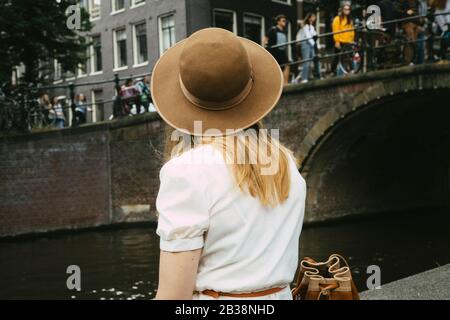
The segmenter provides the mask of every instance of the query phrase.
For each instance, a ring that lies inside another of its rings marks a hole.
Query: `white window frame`
[[[117,10],[115,7],[115,0],[110,0],[111,2],[111,13],[109,14],[113,15],[121,13],[125,11],[126,5],[126,1],[124,0],[124,7],[120,9]]]
[[[215,26],[215,11],[220,11],[225,12],[232,13],[233,17],[233,33],[237,35],[237,16],[236,11],[227,9],[217,8],[213,8],[213,26]]]
[[[25,72],[25,65],[22,63],[21,63],[13,68],[15,72],[16,78],[16,83],[19,83],[20,81],[20,79]]]
[[[102,19],[101,18],[101,0],[98,0],[99,2],[99,12],[97,17],[92,17],[92,14],[93,4],[96,0],[89,0],[88,2],[89,10],[88,10],[90,17],[90,21],[94,21]]]
[[[73,74],[74,75],[66,78],[64,78],[64,81],[73,81],[77,78],[76,77],[77,72],[76,72]]]
[[[17,71],[17,69],[15,66],[12,70],[11,75],[11,82],[14,86],[15,85],[18,83]]]
[[[98,122],[97,121],[97,103],[95,99],[95,91],[97,90],[91,90],[91,99],[92,117],[92,123]]]
[[[94,56],[94,45],[92,44],[89,49],[90,51],[90,58],[89,56],[90,64],[90,72],[89,74],[90,76],[95,75],[99,75],[103,73],[104,66],[103,65],[103,58],[102,61],[102,70],[97,71],[93,71],[95,70],[94,66],[95,62],[93,58]],[[94,37],[99,36],[100,36],[100,42],[101,40],[101,35],[94,35]],[[102,53],[103,51],[103,46],[102,48]]]
[[[83,65],[81,64],[78,65],[77,72],[77,78],[82,78],[87,76],[88,74],[88,67],[90,67],[90,51],[88,48],[87,53],[88,57],[85,66],[86,66],[86,70],[83,70]]]
[[[127,31],[126,27],[121,27],[113,30],[113,71],[120,71],[128,69],[128,53],[127,56],[127,64],[124,66],[118,67],[118,58],[117,36],[117,32],[120,31],[124,31],[126,36],[127,36]],[[126,37],[126,45],[127,43],[128,37]]]
[[[83,72],[82,67],[80,64],[77,69],[77,78],[82,78],[87,77],[88,74],[86,70],[86,72]]]
[[[136,4],[136,0],[130,0],[131,2],[131,4],[130,9],[134,9],[135,8],[140,7],[146,4],[146,0],[145,0],[140,3]]]
[[[44,62],[40,59],[38,61],[38,78],[41,79],[43,75],[43,71],[42,70],[44,66]]]
[[[53,59],[53,77],[54,83],[59,83],[63,82],[63,77],[61,64],[59,63],[57,59]],[[58,71],[59,76],[57,77],[56,78],[57,73],[58,70],[59,72]],[[18,76],[17,76],[19,79],[20,74],[18,71]]]
[[[138,50],[137,39],[136,34],[137,36],[136,30],[136,26],[139,25],[145,24],[146,30],[147,32],[147,25],[146,21],[143,21],[133,24],[132,33],[133,33],[132,38],[133,36],[133,66],[134,68],[148,65],[149,61],[148,49],[148,45],[147,48],[147,60],[143,62],[139,63],[138,62]],[[148,39],[148,34],[146,31],[146,35]]]
[[[80,0],[77,5],[79,9],[80,8],[84,8],[87,11],[89,12],[89,1],[87,0]]]
[[[265,30],[265,17],[261,15],[249,12],[243,12],[243,30],[245,34],[245,23],[244,19],[245,15],[256,17],[261,19],[261,43],[259,44],[263,45],[264,44]]]
[[[272,2],[278,3],[286,5],[292,6],[292,0],[283,1],[281,0],[272,0]]]
[[[162,19],[167,17],[169,16],[173,16],[174,22],[174,29],[175,27],[176,29],[175,23],[175,13],[173,12],[169,12],[171,13],[164,14],[158,17],[158,30],[159,46],[159,50],[160,56],[164,53],[163,46],[163,42],[162,23]],[[173,45],[176,43],[176,30],[175,28],[175,37]]]

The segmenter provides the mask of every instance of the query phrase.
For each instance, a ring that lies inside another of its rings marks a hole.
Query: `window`
[[[62,68],[61,63],[59,63],[57,59],[54,59],[54,80],[56,80],[61,79],[62,75]]]
[[[264,19],[263,17],[258,15],[245,13],[243,18],[244,22],[244,37],[253,41],[259,44],[263,44],[264,32],[265,29],[264,24]]]
[[[114,69],[125,68],[127,65],[127,49],[126,42],[127,40],[126,29],[118,29],[120,30],[115,30],[113,34],[114,39]]]
[[[88,10],[88,6],[89,8],[88,1],[89,0],[80,0],[78,4],[80,8],[82,8],[86,10],[87,12]]]
[[[47,60],[43,60],[39,59],[38,62],[38,77],[40,80],[44,79],[48,80],[51,72],[51,68],[49,68],[49,64]]]
[[[87,50],[87,56],[86,60],[82,63],[78,65],[78,72],[77,76],[79,77],[83,77],[83,76],[87,75],[89,60],[89,55],[90,57],[89,50]]]
[[[91,56],[91,73],[98,73],[102,71],[102,51],[101,40],[101,36],[94,36],[92,37]]]
[[[148,60],[147,41],[146,23],[142,23],[134,25],[134,42],[133,46],[134,54],[134,65],[139,65],[147,63]]]
[[[89,0],[78,0],[76,6],[77,4],[78,9],[83,10],[88,13],[90,13],[89,10]],[[68,6],[67,11],[69,8]]]
[[[145,4],[145,0],[131,0],[131,8]]]
[[[121,12],[125,10],[125,0],[111,0],[112,2],[112,13],[114,13]]]
[[[16,84],[21,82],[23,75],[24,77],[25,71],[25,66],[22,62],[20,65],[14,67],[13,70],[13,79],[14,77],[13,83]]]
[[[100,88],[100,90],[93,90],[91,91],[92,111],[92,122],[103,121],[105,117],[104,116],[104,105],[102,95],[103,97],[103,92]]]
[[[83,77],[87,75],[87,63],[83,64],[79,64],[78,66],[77,73],[77,77]]]
[[[101,0],[89,0],[89,9],[90,19],[93,20],[99,19],[101,14]]]
[[[73,80],[75,79],[76,71],[74,70],[65,70],[64,72],[64,76],[65,80]]]
[[[164,53],[164,52],[174,44],[175,44],[175,25],[174,16],[175,15],[171,14],[169,15],[163,16],[159,18],[159,32],[160,50],[160,54]]]
[[[213,26],[216,27],[222,28],[230,31],[236,34],[237,33],[236,22],[236,13],[233,11],[222,9],[214,9],[213,12]]]

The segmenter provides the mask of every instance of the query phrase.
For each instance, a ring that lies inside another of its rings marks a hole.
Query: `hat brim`
[[[244,100],[231,108],[223,110],[208,110],[192,104],[183,94],[179,81],[179,59],[185,39],[177,43],[163,54],[153,68],[151,83],[152,98],[156,109],[165,122],[182,132],[194,135],[212,136],[233,134],[251,126],[267,115],[276,105],[282,93],[283,87],[283,74],[277,62],[269,52],[257,43],[242,37],[238,37],[246,49],[253,68],[254,83],[250,92]],[[195,121],[201,121],[201,127],[194,127]]]

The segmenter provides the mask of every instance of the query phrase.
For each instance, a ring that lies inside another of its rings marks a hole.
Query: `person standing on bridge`
[[[403,29],[405,33],[407,39],[413,46],[417,51],[417,41],[419,34],[421,30],[420,25],[421,19],[418,18],[420,11],[420,6],[418,0],[400,0],[399,4],[400,6],[400,14],[401,12],[400,18],[407,19],[401,23]],[[412,61],[409,63],[413,64]]]
[[[299,236],[301,232],[305,206],[306,184],[299,172],[292,152],[279,142],[275,133],[263,130],[260,120],[274,108],[280,98],[283,87],[283,74],[276,60],[261,45],[220,28],[207,28],[196,32],[173,46],[158,60],[152,72],[151,89],[155,106],[161,117],[169,125],[167,150],[168,160],[160,170],[160,186],[156,200],[158,219],[157,233],[160,237],[160,261],[158,289],[155,299],[292,299],[290,286],[298,265]]]
[[[436,14],[435,19],[436,24],[439,28],[441,40],[440,43],[440,48],[439,55],[442,60],[447,60],[447,51],[450,44],[450,0],[435,0],[431,2],[434,9],[434,13]]]
[[[286,30],[287,24],[287,19],[285,15],[279,14],[275,19],[276,25],[271,27],[268,31],[264,41],[269,51],[274,57],[282,68],[284,77],[284,84],[288,84],[289,80],[290,72],[290,68],[288,55],[288,51],[290,47],[286,44],[289,40]],[[278,46],[274,48],[273,46]]]
[[[57,128],[61,129],[65,127],[65,117],[63,108],[60,101],[60,98],[56,96],[55,95],[52,99],[52,106],[50,112],[52,114],[54,121],[56,129]]]
[[[75,98],[75,106],[76,104],[75,113],[76,121],[77,125],[81,124],[85,124],[87,120],[87,115],[88,111],[92,111],[92,110],[87,104],[86,96],[82,93],[78,93]]]
[[[314,12],[309,12],[306,16],[304,20],[303,27],[299,31],[299,35],[298,40],[302,40],[301,45],[302,60],[308,60],[303,63],[302,68],[301,83],[305,83],[309,81],[310,65],[312,61],[314,65],[314,73],[319,80],[321,77],[320,62],[317,56],[316,58],[317,50],[317,33],[315,29],[314,25],[316,21],[316,16]]]
[[[351,14],[351,8],[350,4],[346,3],[340,8],[339,14],[333,19],[332,26],[333,38],[335,46],[334,47],[334,52],[336,55],[334,56],[331,68],[332,68],[332,71],[336,76],[337,72],[337,67],[340,60],[341,62],[342,53],[351,49],[355,41],[355,34],[353,20]]]

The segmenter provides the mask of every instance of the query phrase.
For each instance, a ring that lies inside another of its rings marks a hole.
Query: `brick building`
[[[297,15],[297,0],[250,0],[246,1],[236,0],[82,0],[80,4],[88,10],[93,27],[89,35],[93,43],[89,51],[89,60],[74,73],[63,73],[58,63],[54,60],[54,84],[62,85],[72,82],[77,85],[111,79],[117,74],[122,78],[149,73],[159,56],[168,48],[201,28],[213,26],[225,28],[239,35],[252,39],[261,44],[266,31],[273,23],[273,18],[281,12],[286,15],[290,23],[288,33],[291,39],[295,39]],[[76,92],[84,93],[90,102],[95,103],[88,120],[94,122],[108,119],[112,112],[112,98],[114,94],[113,82],[96,85],[77,86]],[[63,90],[59,93],[67,94],[67,90]]]

